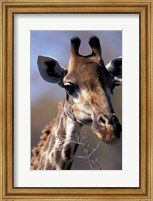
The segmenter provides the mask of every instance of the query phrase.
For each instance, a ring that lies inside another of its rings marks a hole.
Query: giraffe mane
[[[39,161],[40,154],[43,149],[48,141],[48,139],[51,134],[51,130],[55,121],[55,119],[52,120],[54,121],[51,121],[49,125],[46,125],[44,129],[42,131],[42,135],[40,137],[40,141],[38,145],[32,149],[32,152],[33,156],[31,162],[31,168],[32,170],[36,169],[38,164],[37,163],[38,159]]]
[[[40,140],[37,146],[32,149],[32,153],[31,166],[31,170],[33,170],[37,169],[38,165],[38,162],[42,151],[44,150],[45,146],[49,140],[52,133],[51,134],[52,129],[56,123],[56,120],[58,123],[59,117],[59,113],[60,113],[59,111],[57,116],[57,117],[52,120],[49,124],[50,125],[46,125],[44,129],[42,131],[42,135],[40,136]],[[58,107],[58,111],[64,110],[63,109],[63,105],[64,103],[62,100],[60,103],[59,101]]]

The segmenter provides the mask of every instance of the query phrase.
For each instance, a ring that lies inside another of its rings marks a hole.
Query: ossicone
[[[91,46],[92,51],[92,55],[99,56],[101,57],[101,48],[99,39],[95,36],[91,37],[89,41],[89,45]]]
[[[79,49],[81,41],[79,37],[75,37],[71,39],[71,52],[72,56],[79,55]]]

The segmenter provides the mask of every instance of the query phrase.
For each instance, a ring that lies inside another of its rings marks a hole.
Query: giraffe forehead
[[[96,79],[96,75],[95,71],[92,71],[88,69],[87,70],[83,69],[76,69],[74,70],[69,72],[67,75],[64,80],[68,81],[72,82],[71,81],[75,84],[79,84],[79,83],[81,84],[82,82],[82,84],[87,81],[88,82],[92,80],[93,82],[94,80],[94,76]]]
[[[89,62],[81,65],[77,64],[74,65],[76,66],[70,66],[70,67],[66,76],[64,79],[65,82],[68,81],[78,84],[83,85],[85,88],[86,84],[87,84],[92,87],[92,86],[101,84],[99,80],[107,79],[107,75],[105,67],[97,63],[93,62]]]
[[[95,62],[93,63],[101,64],[102,61],[101,58],[100,58],[96,56],[81,56],[79,57],[71,57],[70,61],[69,59],[68,69],[71,70],[75,69],[77,66],[77,68],[81,68],[87,64],[90,63]]]

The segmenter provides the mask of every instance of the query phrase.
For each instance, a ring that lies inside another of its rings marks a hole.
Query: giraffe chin
[[[112,129],[107,130],[109,129],[104,130],[106,129],[100,130],[92,127],[92,130],[95,135],[103,142],[109,144],[114,144],[118,142],[120,138],[121,132],[121,128],[120,131],[119,129],[117,133]]]
[[[109,144],[114,144],[118,142],[119,140],[119,138],[112,134],[113,135],[109,134],[102,134],[98,132],[94,132],[97,137],[103,142]]]

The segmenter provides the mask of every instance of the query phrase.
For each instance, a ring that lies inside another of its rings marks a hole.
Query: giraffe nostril
[[[102,122],[104,124],[107,122],[101,117],[100,116],[99,121]]]
[[[102,115],[99,115],[97,119],[97,123],[101,125],[105,125],[108,121],[107,118]]]
[[[109,121],[109,124],[113,125],[114,124],[118,124],[118,120],[116,116],[116,115],[113,114]]]

